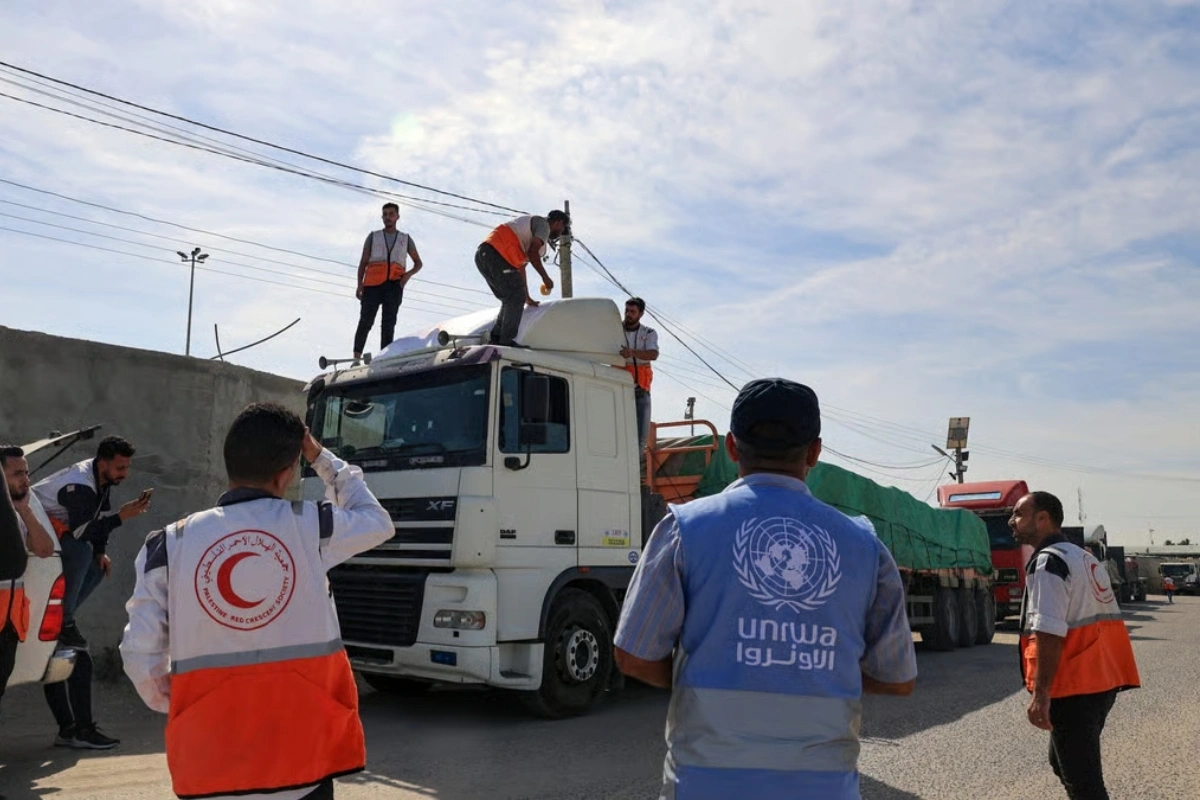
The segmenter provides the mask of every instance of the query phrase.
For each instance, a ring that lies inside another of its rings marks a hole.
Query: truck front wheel
[[[567,588],[554,599],[547,623],[541,688],[535,691],[522,693],[522,700],[529,709],[539,716],[556,719],[585,714],[602,698],[610,682],[614,664],[612,626],[600,602],[585,590]]]
[[[994,638],[996,623],[996,608],[994,595],[990,589],[977,589],[973,591],[978,621],[978,632],[975,640],[977,644],[990,644]]]
[[[959,611],[959,635],[957,641],[959,647],[970,647],[975,645],[978,639],[980,623],[978,617],[974,593],[971,588],[961,587],[954,592],[957,596]]]

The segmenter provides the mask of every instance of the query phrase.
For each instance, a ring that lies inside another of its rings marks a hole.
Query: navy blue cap
[[[821,429],[819,403],[815,392],[807,386],[781,378],[767,378],[750,381],[742,388],[733,404],[731,418],[731,432],[738,441],[762,450],[778,451],[807,445],[819,438]],[[779,428],[779,435],[770,437],[754,436],[751,432],[759,423],[775,423]]]

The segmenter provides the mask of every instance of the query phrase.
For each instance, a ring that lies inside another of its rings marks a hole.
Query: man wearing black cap
[[[626,597],[616,637],[617,663],[623,673],[671,691],[662,797],[725,798],[749,794],[759,798],[814,798],[848,800],[859,798],[857,756],[863,692],[906,696],[914,689],[916,666],[900,575],[890,555],[864,519],[853,519],[812,497],[804,481],[821,454],[819,403],[811,388],[780,378],[748,382],[735,400],[726,447],[739,469],[739,479],[718,495],[675,506],[655,530],[639,562]]]

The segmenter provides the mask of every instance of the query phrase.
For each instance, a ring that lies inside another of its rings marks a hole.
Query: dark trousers
[[[320,784],[310,793],[301,800],[333,800],[334,796],[334,783],[332,779],[328,779]]]
[[[490,341],[494,344],[510,345],[514,343],[519,330],[527,295],[527,289],[524,274],[506,261],[490,244],[484,243],[477,250],[475,257],[476,267],[487,283],[494,296],[501,301],[501,308],[490,334]]]
[[[92,710],[92,682],[93,664],[89,651],[77,649],[75,666],[69,678],[65,681],[44,685],[44,692],[47,702],[60,730],[66,729],[77,723],[88,725],[93,723]]]
[[[92,544],[65,533],[61,541],[61,555],[65,585],[65,594],[63,602],[64,618],[64,627],[74,623],[75,611],[90,595],[104,579],[103,570],[95,563]]]
[[[1049,751],[1049,760],[1053,770],[1063,784],[1070,800],[1109,800],[1102,774],[1100,738],[1108,714],[1113,706],[1117,692],[1112,691],[1053,699],[1049,708],[1052,727]]]
[[[15,667],[15,659],[17,647],[19,643],[16,630],[11,621],[7,621],[0,633],[0,699],[2,699],[7,683]]]
[[[380,325],[381,350],[385,348],[393,341],[398,312],[403,296],[403,285],[398,281],[387,281],[376,286],[363,287],[360,317],[354,340],[354,353],[362,353],[365,346],[367,337],[374,323],[378,311],[382,306],[382,317]]]

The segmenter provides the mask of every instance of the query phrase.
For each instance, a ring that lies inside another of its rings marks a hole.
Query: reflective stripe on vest
[[[0,589],[0,608],[5,610],[4,624],[11,623],[17,634],[18,641],[23,642],[27,635],[30,617],[30,607],[28,598],[25,592],[23,579],[17,579],[5,581]]]
[[[376,286],[388,281],[398,280],[405,274],[408,245],[408,235],[397,230],[392,249],[387,247],[385,231],[381,230],[372,233],[371,255],[364,276],[363,286]]]
[[[674,686],[667,724],[668,755],[662,796],[685,800],[735,797],[808,797],[838,800],[858,798],[857,756],[861,709],[860,659],[865,648],[863,626],[876,583],[879,541],[868,531],[802,490],[767,482],[738,482],[719,495],[672,508],[681,540],[686,615],[676,654]]]
[[[1065,546],[1057,544],[1043,548],[1062,559],[1068,565],[1068,629],[1061,658],[1050,691],[1051,698],[1056,698],[1138,687],[1140,680],[1128,632],[1115,598],[1107,572],[1089,552],[1073,545]],[[1020,647],[1026,689],[1031,692],[1035,691],[1038,662],[1037,643],[1032,631],[1026,630],[1023,613]]]

